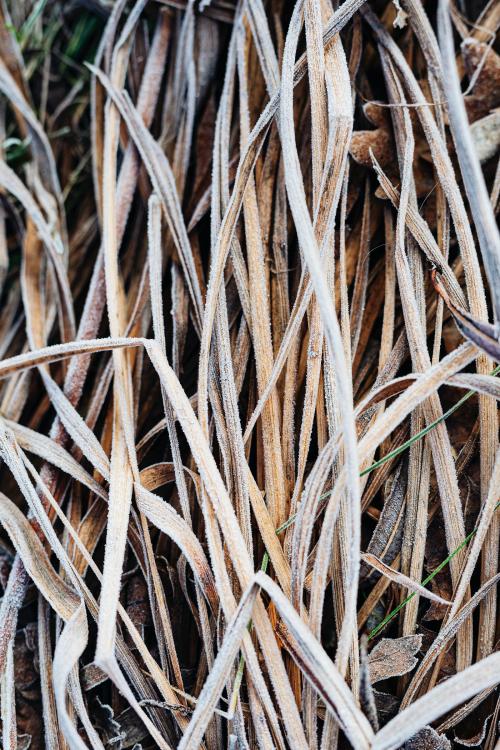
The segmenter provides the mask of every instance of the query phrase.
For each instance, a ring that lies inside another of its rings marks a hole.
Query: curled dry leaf
[[[389,131],[384,128],[378,128],[375,130],[356,131],[352,137],[350,147],[350,152],[353,158],[360,164],[367,167],[372,165],[371,153],[372,151],[377,161],[386,169],[394,163],[394,141]]]

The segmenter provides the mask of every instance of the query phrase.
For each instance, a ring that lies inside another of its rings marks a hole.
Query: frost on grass
[[[365,0],[167,0],[3,1],[0,6],[0,696],[3,748],[269,748],[446,750],[467,745],[494,750],[500,709],[497,611],[500,461],[498,446],[500,241],[495,222],[500,193],[498,9],[495,1]]]

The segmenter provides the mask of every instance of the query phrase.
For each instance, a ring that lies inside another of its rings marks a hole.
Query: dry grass
[[[114,0],[1,0],[0,5],[0,583],[0,692],[3,750],[84,748],[301,749],[444,750],[465,744],[495,750],[500,716],[498,626],[500,453],[498,448],[500,243],[495,221],[500,192],[500,61],[495,40],[500,17],[497,0],[373,0],[297,0]]]

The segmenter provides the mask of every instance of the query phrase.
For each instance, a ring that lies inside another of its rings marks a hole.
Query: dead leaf
[[[472,91],[465,98],[465,102],[470,121],[475,122],[483,117],[500,104],[500,57],[490,45],[468,37],[462,43],[461,48],[466,71],[470,81],[473,85]]]
[[[132,577],[127,586],[127,603],[126,607],[127,613],[136,627],[139,629],[146,625],[151,624],[151,614],[149,604],[147,586],[142,576],[137,575]]]
[[[413,737],[404,744],[404,750],[451,750],[451,744],[445,735],[440,735],[431,727],[427,726],[421,730]]]
[[[416,666],[417,662],[416,655],[421,647],[422,639],[420,635],[414,635],[393,639],[382,639],[372,650],[369,655],[369,663],[371,684],[396,676],[400,676],[409,672]]]
[[[382,725],[386,723],[393,718],[398,713],[400,701],[396,696],[388,693],[378,691],[373,688],[373,693],[378,716]]]
[[[473,123],[470,129],[478,157],[480,162],[484,162],[494,157],[500,147],[500,110],[496,109],[488,115]]]
[[[372,167],[372,160],[370,154],[371,150],[384,169],[394,165],[394,157],[395,149],[394,142],[391,135],[386,129],[379,128],[375,130],[367,130],[357,131],[353,133],[349,150],[352,157],[361,165],[367,167]]]
[[[440,573],[431,582],[432,591],[438,596],[451,601],[453,594],[450,577],[448,575]],[[422,618],[422,621],[426,621],[426,622],[444,619],[449,608],[438,602],[432,602]]]
[[[488,724],[491,717],[492,713],[483,720],[481,730],[473,736],[467,738],[461,737],[455,732],[455,742],[462,746],[469,747],[482,747],[488,728]]]

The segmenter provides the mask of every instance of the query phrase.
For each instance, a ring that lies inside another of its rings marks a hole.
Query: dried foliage
[[[500,459],[498,425],[500,338],[500,240],[495,221],[500,195],[500,59],[496,36],[500,14],[497,0],[295,0],[0,0],[0,587],[0,693],[3,749],[262,748],[387,750],[498,746],[500,661],[498,624]]]

